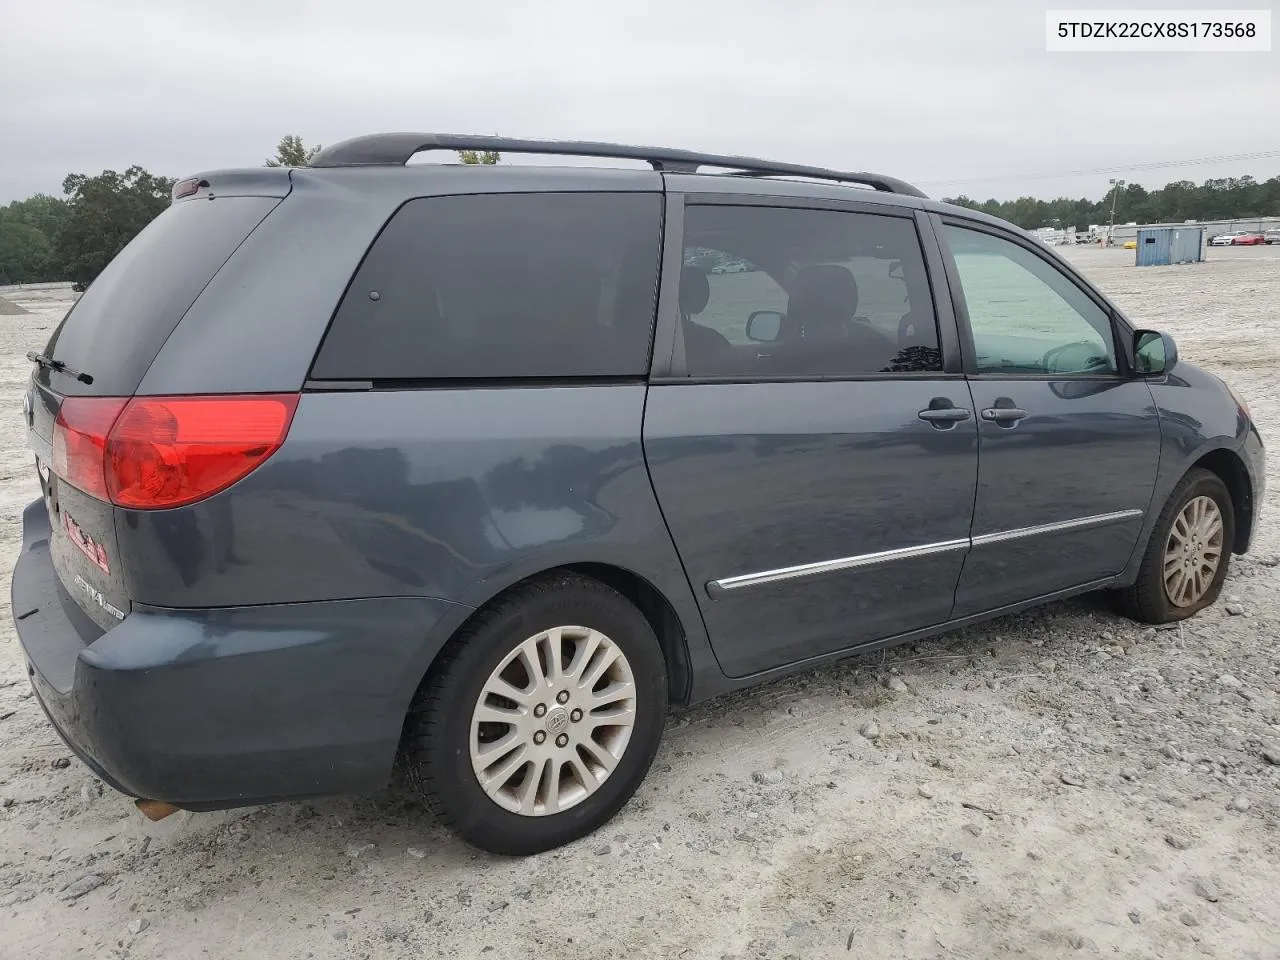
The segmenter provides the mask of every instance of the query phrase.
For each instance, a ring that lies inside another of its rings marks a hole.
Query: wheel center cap
[[[558,706],[547,713],[545,721],[545,727],[548,733],[556,735],[564,731],[570,721],[568,712],[563,708]]]

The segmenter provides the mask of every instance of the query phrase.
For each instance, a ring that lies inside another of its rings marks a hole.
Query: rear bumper
[[[98,775],[124,794],[167,801],[191,809],[213,809],[310,795],[378,789],[390,775],[407,706],[432,657],[471,611],[462,605],[426,598],[386,598],[194,610],[140,607],[105,633],[84,615],[58,579],[49,555],[50,527],[42,500],[24,512],[24,545],[12,578],[13,615],[33,688],[59,735]]]

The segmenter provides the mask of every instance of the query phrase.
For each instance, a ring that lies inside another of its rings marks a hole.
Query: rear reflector
[[[68,483],[93,496],[130,509],[161,509],[187,505],[209,497],[242,479],[268,459],[283,443],[298,402],[297,394],[240,396],[103,398],[71,397],[64,400],[55,426],[53,471]]]

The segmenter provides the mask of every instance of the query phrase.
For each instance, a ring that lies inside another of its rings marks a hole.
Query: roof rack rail
[[[707,154],[683,150],[583,141],[528,140],[491,136],[415,133],[384,133],[353,138],[322,149],[308,164],[312,167],[333,167],[403,165],[416,153],[433,150],[457,151],[462,150],[493,151],[503,153],[560,155],[638,160],[647,162],[658,172],[695,173],[704,167],[719,168],[747,176],[790,176],[862,184],[880,191],[923,198],[927,195],[910,184],[893,177],[865,172],[846,172],[795,164],[779,163],[748,157]]]

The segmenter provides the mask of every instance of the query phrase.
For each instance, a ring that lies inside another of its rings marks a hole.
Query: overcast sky
[[[1280,52],[1228,54],[1094,54],[1045,52],[1045,7],[1126,7],[1130,4],[966,0],[684,0],[680,3],[597,0],[454,0],[6,0],[0,34],[0,203],[40,191],[58,194],[64,174],[140,165],[171,177],[218,167],[260,164],[285,132],[325,144],[363,133],[391,130],[498,133],[512,136],[611,140],[766,156],[772,159],[889,173],[919,183],[933,196],[1102,196],[1109,174],[1028,179],[1068,171],[1280,150]],[[1171,180],[1250,174],[1262,178],[1280,174],[1280,157],[1115,174],[1154,187]],[[1277,0],[1194,0],[1195,8],[1274,7]]]

